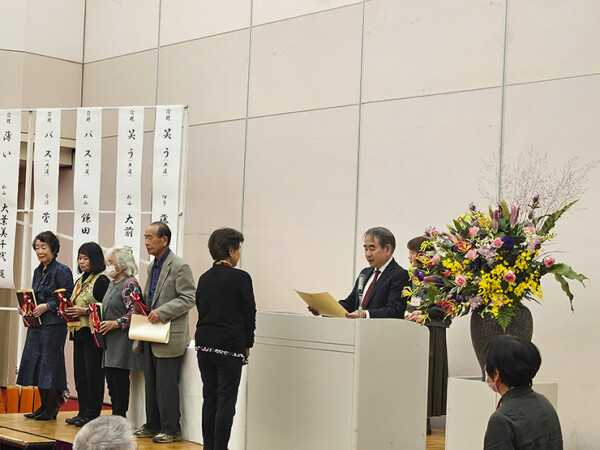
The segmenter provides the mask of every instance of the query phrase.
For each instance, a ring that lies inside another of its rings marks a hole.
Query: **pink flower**
[[[432,258],[430,262],[431,265],[434,266],[440,263],[441,261],[441,257],[437,254],[435,254]]]
[[[495,238],[492,244],[492,247],[497,248],[501,248],[503,244],[502,239],[498,237],[496,238]]]
[[[511,211],[509,221],[510,226],[514,228],[518,221],[519,212],[519,208],[520,208],[519,204],[516,204],[511,207]]]
[[[465,258],[471,260],[475,260],[477,257],[477,251],[473,249],[471,249],[465,254]]]
[[[466,278],[462,275],[458,275],[455,277],[455,281],[458,285],[462,286],[465,285],[466,281]]]
[[[537,230],[536,229],[534,226],[525,226],[523,230],[528,233],[532,234],[532,235],[536,233]]]
[[[505,282],[512,283],[516,280],[516,276],[513,271],[510,270],[506,272],[503,278]]]
[[[491,228],[493,233],[496,233],[498,230],[499,223],[499,219],[500,211],[496,209],[492,213]]]
[[[480,229],[479,227],[470,227],[467,236],[469,237],[473,237],[477,235]]]
[[[552,267],[553,266],[555,262],[554,258],[548,256],[546,257],[545,257],[543,261],[545,266],[548,268]]]

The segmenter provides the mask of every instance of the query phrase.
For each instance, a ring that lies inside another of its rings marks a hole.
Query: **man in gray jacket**
[[[170,338],[168,344],[143,342],[146,407],[146,423],[134,433],[139,438],[153,438],[154,443],[168,443],[181,440],[179,392],[178,386],[183,356],[190,341],[188,312],[195,304],[195,286],[193,276],[189,265],[169,249],[171,231],[167,225],[161,222],[154,222],[146,228],[144,235],[146,249],[150,255],[154,256],[154,260],[148,269],[148,277],[144,291],[144,299],[149,310],[148,318],[151,323],[170,323]]]

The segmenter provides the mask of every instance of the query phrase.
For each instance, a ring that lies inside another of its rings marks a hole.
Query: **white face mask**
[[[496,381],[487,374],[486,381],[486,383],[491,390],[495,392],[499,392],[498,391],[496,384]]]
[[[114,265],[107,265],[105,271],[105,275],[112,279],[116,278],[118,275],[118,273]]]

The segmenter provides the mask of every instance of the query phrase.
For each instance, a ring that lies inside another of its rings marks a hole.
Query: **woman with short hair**
[[[242,366],[246,364],[254,339],[256,309],[251,278],[247,272],[235,268],[240,258],[240,250],[244,237],[239,231],[229,228],[223,228],[213,232],[209,238],[208,247],[214,262],[212,267],[199,278],[196,294],[196,304],[198,312],[198,319],[195,338],[199,367],[203,383],[202,428],[205,448],[213,450],[226,450],[230,436],[241,375]]]
[[[102,348],[97,345],[90,327],[90,315],[92,310],[90,305],[102,302],[105,293],[109,284],[109,278],[103,274],[106,267],[104,261],[104,255],[100,246],[95,241],[82,244],[78,251],[78,271],[83,274],[77,281],[71,297],[72,307],[67,308],[66,312],[74,320],[78,320],[81,324],[69,326],[73,346],[73,361],[75,382],[78,398],[79,411],[76,416],[65,419],[65,422],[81,427],[91,420],[99,416],[102,408],[104,395],[104,372],[102,368]]]
[[[106,251],[107,273],[112,279],[102,303],[102,312],[103,320],[100,324],[100,331],[105,337],[106,348],[104,352],[103,366],[106,372],[106,378],[113,411],[113,415],[119,415],[125,417],[128,410],[130,390],[130,370],[142,370],[142,364],[140,356],[133,353],[132,344],[128,337],[128,333],[134,302],[141,299],[141,288],[135,277],[138,272],[132,249],[125,245],[118,245]]]
[[[532,381],[541,366],[541,357],[538,349],[533,343],[521,337],[509,335],[502,335],[497,337],[486,346],[485,369],[487,376],[486,382],[490,388],[501,396],[497,409],[489,419],[484,441],[484,450],[526,449],[531,450],[563,450],[563,442],[559,418],[554,408],[547,398],[531,389]]]
[[[25,414],[25,417],[40,420],[48,420],[56,418],[60,404],[62,404],[62,394],[67,388],[64,352],[67,330],[67,326],[65,320],[57,314],[58,306],[53,296],[53,292],[58,289],[65,289],[68,298],[73,290],[73,275],[68,266],[59,263],[56,259],[60,249],[60,242],[54,233],[50,231],[40,232],[34,239],[32,246],[40,263],[34,272],[32,286],[38,306],[33,310],[33,315],[41,320],[42,326],[38,328],[28,328],[25,345],[18,373],[17,384],[24,386],[38,386],[42,405],[34,412]]]

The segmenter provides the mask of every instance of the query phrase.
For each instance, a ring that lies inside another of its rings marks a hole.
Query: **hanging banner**
[[[144,107],[121,107],[119,111],[117,149],[116,198],[115,215],[115,245],[129,245],[132,249],[135,260],[139,268],[141,234],[145,227],[141,222],[141,189],[144,111]]]
[[[0,243],[0,288],[15,289],[13,272],[15,251],[17,210],[19,167],[21,134],[21,110],[0,110]]]
[[[179,184],[183,113],[183,106],[160,106],[156,108],[156,114],[153,161],[152,196],[152,221],[162,221],[170,227],[172,235],[171,242],[171,248],[176,252],[179,212]]]
[[[73,271],[76,275],[77,260],[78,256],[77,251],[82,244],[90,241],[98,242],[99,232],[100,189],[101,171],[102,108],[78,108],[77,113],[76,146],[74,169],[74,182],[73,186],[74,208],[73,249]]]
[[[37,109],[36,114],[34,157],[34,196],[32,226],[32,240],[39,233],[45,231],[51,231],[56,234],[57,230],[58,188],[60,149],[61,119],[61,109]],[[31,272],[40,264],[34,252],[32,256]]]

